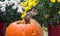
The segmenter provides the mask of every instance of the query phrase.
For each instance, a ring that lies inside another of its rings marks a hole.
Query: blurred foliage
[[[55,1],[57,2],[51,2],[51,0],[42,0],[38,0],[38,4],[36,8],[39,12],[39,14],[35,17],[34,17],[39,23],[43,25],[43,23],[45,27],[46,26],[49,24],[55,25],[60,23],[60,12],[59,14],[60,8],[60,2],[59,2],[56,0]],[[53,1],[55,0],[52,0]]]
[[[7,6],[6,8],[6,12],[1,12],[0,10],[0,20],[4,21],[4,23],[5,21],[8,27],[9,23],[11,23],[18,20],[21,20],[21,16],[20,18],[21,14],[17,12],[17,9],[19,8],[13,9],[12,8],[13,5],[10,6]]]
[[[51,25],[56,25],[58,23],[59,25],[60,21],[60,13],[59,15],[60,7],[60,3],[58,2],[57,1],[57,0],[56,1],[55,3],[54,1],[54,3],[49,0],[38,0],[38,4],[35,9],[37,9],[38,13],[39,11],[38,15],[34,16],[33,18],[37,21],[43,26],[43,25],[46,26],[51,23],[53,24]],[[21,14],[16,12],[17,9],[13,10],[10,5],[9,7],[5,8],[8,10],[6,12],[2,13],[4,15],[1,15],[1,12],[0,15],[1,16],[0,19],[4,20],[8,23],[10,23],[21,19],[20,16]]]

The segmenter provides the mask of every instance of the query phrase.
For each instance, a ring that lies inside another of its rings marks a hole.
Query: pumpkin
[[[24,20],[23,18],[23,20],[14,22],[9,25],[6,30],[6,36],[43,36],[43,32],[41,27],[39,23],[33,19],[30,19],[30,23],[28,23],[26,24]]]

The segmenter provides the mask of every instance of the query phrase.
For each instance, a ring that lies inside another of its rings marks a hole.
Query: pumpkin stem
[[[29,24],[30,22],[30,18],[34,17],[33,16],[38,14],[38,12],[37,11],[33,9],[32,11],[28,12],[27,13],[24,19],[26,24]]]
[[[25,20],[25,24],[30,24],[30,18],[26,17],[28,18],[23,19]]]

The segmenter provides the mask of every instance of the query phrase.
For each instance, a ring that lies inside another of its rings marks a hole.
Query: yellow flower
[[[60,3],[60,0],[57,0],[58,3]]]
[[[60,14],[60,11],[57,13]]]
[[[32,0],[29,0],[30,3]]]
[[[37,0],[33,0],[33,2],[37,2]]]
[[[25,2],[21,5],[25,7],[27,6],[27,2]]]
[[[38,3],[33,3],[33,7],[35,7],[37,4]]]
[[[49,0],[53,3],[55,3],[57,1],[55,0]]]
[[[22,18],[24,18],[26,16],[26,12],[25,10],[21,17]]]
[[[33,1],[28,1],[27,0],[28,4]]]
[[[28,3],[29,8],[30,7],[34,6],[33,5],[32,2]]]
[[[31,7],[27,6],[25,9],[25,11],[27,11],[31,9]]]
[[[37,0],[25,0],[27,1],[23,2],[22,7],[24,7],[24,11],[25,10],[21,17],[22,18],[24,18],[26,16],[27,10],[28,12],[31,8],[36,6],[37,4]]]
[[[34,0],[29,0],[29,2],[32,2]]]
[[[26,2],[28,2],[29,3],[33,1],[31,0],[26,0]]]

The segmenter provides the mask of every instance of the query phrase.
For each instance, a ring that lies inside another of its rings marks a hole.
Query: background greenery
[[[59,2],[56,0],[54,1],[56,2],[51,2],[55,0],[50,1],[52,0],[38,0],[38,5],[36,9],[39,11],[39,15],[38,13],[37,17],[35,17],[39,23],[43,25],[43,23],[45,27],[46,26],[49,24],[56,25],[56,24],[60,24],[60,11],[59,13],[60,9],[60,2]]]
[[[58,11],[60,11],[60,3],[58,2],[57,1],[57,0],[56,1],[55,3],[54,1],[54,3],[49,0],[38,0],[38,4],[35,9],[37,9],[39,11],[38,15],[34,16],[33,18],[37,21],[43,26],[47,26],[49,22],[50,23],[53,25],[56,25],[58,23],[59,25],[60,21],[60,15]],[[7,9],[6,7],[7,11],[3,13],[0,13],[0,19],[1,19],[7,23],[7,25],[12,22],[19,20],[21,20],[20,15],[21,17],[21,14],[16,12],[18,10],[16,9],[14,10],[10,7],[12,7],[12,5],[8,7],[7,5],[8,8]]]

